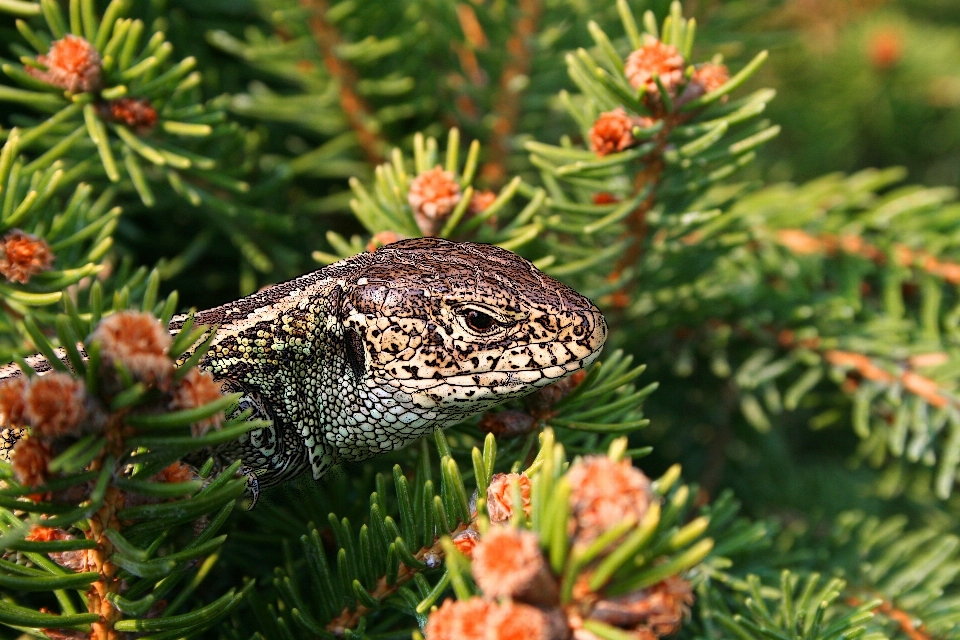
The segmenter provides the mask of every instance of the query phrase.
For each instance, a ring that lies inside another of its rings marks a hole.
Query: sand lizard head
[[[409,396],[417,407],[459,410],[466,414],[477,412],[506,398],[520,396],[558,380],[590,364],[597,357],[606,337],[606,326],[600,311],[585,297],[536,269],[530,262],[506,250],[490,245],[450,242],[432,237],[392,243],[371,255],[356,279],[344,292],[342,315],[352,362],[369,384],[387,385]]]

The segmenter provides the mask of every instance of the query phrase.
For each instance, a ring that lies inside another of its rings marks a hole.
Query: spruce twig
[[[342,110],[354,132],[368,162],[375,165],[383,162],[383,141],[372,125],[374,118],[370,107],[357,91],[358,74],[347,61],[343,60],[337,53],[337,48],[341,41],[341,37],[335,26],[326,19],[329,8],[327,0],[299,0],[300,4],[310,14],[309,23],[311,32],[324,64],[332,79],[337,83],[339,100]]]

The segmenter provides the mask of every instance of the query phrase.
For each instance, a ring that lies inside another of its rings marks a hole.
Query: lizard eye
[[[474,330],[481,333],[488,331],[494,327],[495,321],[493,317],[480,311],[473,309],[469,309],[466,314],[466,321],[469,327]]]

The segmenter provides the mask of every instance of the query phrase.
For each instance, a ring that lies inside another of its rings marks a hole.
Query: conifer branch
[[[884,599],[873,611],[883,615],[896,623],[909,640],[934,640],[934,636],[928,632],[922,622],[918,626],[915,622],[914,618],[907,612],[898,608],[892,603]],[[864,603],[861,599],[854,596],[849,596],[846,601],[853,607],[859,607]]]
[[[187,366],[179,373],[168,349],[173,344],[165,326],[149,314],[128,311],[111,315],[94,326],[74,311],[57,319],[58,336],[66,355],[58,354],[30,316],[24,322],[27,333],[54,370],[41,375],[22,360],[23,377],[4,379],[0,385],[0,405],[4,442],[2,472],[4,500],[0,506],[0,533],[7,549],[22,547],[39,571],[28,572],[34,584],[24,583],[24,591],[50,591],[66,579],[81,578],[90,639],[118,640],[131,630],[201,631],[240,603],[241,596],[230,590],[218,601],[193,613],[175,617],[165,616],[163,595],[189,572],[195,559],[215,551],[226,537],[212,538],[245,488],[246,478],[234,479],[239,461],[208,482],[178,459],[187,451],[247,432],[256,422],[226,421],[220,388],[211,377]],[[70,599],[59,598],[63,620],[19,606],[3,618],[3,624],[52,630],[77,626],[75,606]],[[173,543],[164,541],[171,529],[208,517],[200,528]],[[144,305],[155,306],[156,273],[149,279]],[[168,411],[162,432],[151,432],[151,424]],[[0,580],[11,570],[20,574],[16,564],[3,561]],[[77,333],[90,336],[77,347]],[[18,433],[10,446],[10,430]]]
[[[460,65],[472,84],[476,87],[481,87],[485,82],[485,76],[480,67],[476,55],[476,51],[485,48],[488,44],[486,36],[474,10],[469,4],[461,2],[456,5],[457,18],[461,29],[466,39],[466,46],[456,41],[452,41],[451,45],[459,59]],[[464,111],[476,117],[476,107],[467,95],[461,98],[466,101]]]
[[[776,230],[777,241],[797,255],[823,254],[833,256],[841,253],[858,256],[871,261],[880,266],[884,266],[892,256],[892,263],[898,266],[915,268],[942,279],[950,284],[960,285],[960,263],[944,260],[929,252],[921,249],[913,249],[903,243],[894,243],[889,254],[875,245],[865,241],[863,237],[858,235],[811,234],[801,229],[788,229]]]
[[[406,564],[401,564],[392,583],[388,582],[385,576],[379,577],[375,586],[369,592],[370,597],[379,602],[383,601],[397,593],[400,588],[424,571]],[[345,607],[339,615],[324,626],[326,630],[338,637],[343,636],[347,630],[355,629],[364,618],[373,612],[374,608],[358,603],[355,608]],[[431,546],[422,548],[414,554],[414,558],[426,567],[432,568],[443,562],[446,554],[441,537],[437,537]],[[448,535],[454,539],[464,532],[469,530],[475,532],[477,528],[477,519],[475,514],[473,519],[467,523],[461,523],[453,530]]]

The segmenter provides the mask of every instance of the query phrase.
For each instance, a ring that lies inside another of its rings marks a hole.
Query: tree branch
[[[370,124],[372,120],[372,110],[363,98],[357,92],[358,73],[336,54],[336,48],[341,42],[340,34],[335,27],[326,20],[328,5],[327,0],[300,0],[300,5],[311,14],[309,25],[317,46],[321,54],[326,68],[331,77],[338,83],[340,103],[348,122],[356,134],[360,145],[368,161],[374,164],[380,164],[384,159],[381,150],[384,142]]]
[[[776,241],[797,255],[807,255],[819,253],[830,255],[841,253],[860,256],[880,265],[885,264],[888,257],[881,249],[867,242],[857,235],[841,235],[825,234],[816,236],[799,229],[781,229],[776,232]],[[905,245],[897,243],[893,245],[893,260],[898,266],[913,267],[943,279],[951,284],[960,284],[960,264],[940,261],[936,256],[921,250],[914,250]]]
[[[490,150],[490,157],[481,169],[481,176],[490,183],[499,184],[504,182],[508,173],[506,165],[510,152],[510,138],[513,134],[520,115],[520,103],[522,92],[516,85],[518,79],[529,74],[532,57],[531,40],[537,32],[542,11],[542,0],[519,0],[519,14],[514,31],[507,43],[509,61],[500,77],[499,86],[495,94],[492,133],[488,146]]]

